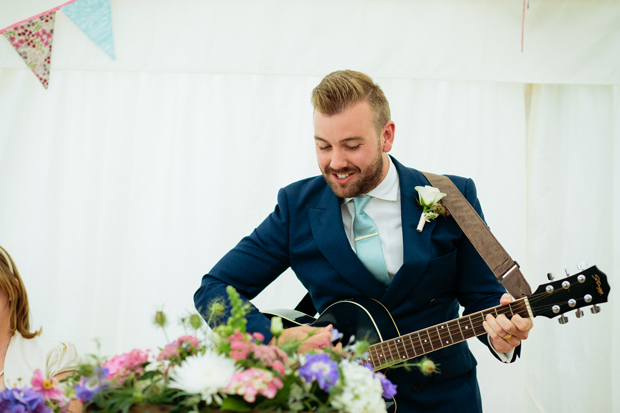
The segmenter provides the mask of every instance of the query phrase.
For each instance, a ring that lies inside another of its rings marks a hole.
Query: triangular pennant
[[[63,7],[60,9],[85,33],[111,57],[115,59],[115,54],[113,42],[113,37],[110,0],[78,0],[71,4]]]
[[[26,64],[33,72],[41,82],[46,89],[48,88],[50,71],[52,44],[56,10],[40,15],[39,15],[25,22],[14,25],[2,32],[2,33],[16,50]]]

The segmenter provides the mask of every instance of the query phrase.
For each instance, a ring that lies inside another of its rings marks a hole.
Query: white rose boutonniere
[[[418,204],[424,208],[420,218],[417,228],[418,233],[422,231],[426,222],[429,222],[439,216],[448,216],[449,212],[445,207],[441,199],[447,195],[441,192],[437,188],[427,185],[425,186],[416,186],[415,188],[418,192],[419,197],[417,200]]]

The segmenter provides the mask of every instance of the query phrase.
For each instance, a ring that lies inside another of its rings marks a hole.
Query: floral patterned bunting
[[[33,72],[41,82],[46,89],[48,88],[51,58],[52,43],[56,11],[52,11],[46,14],[40,15],[28,21],[13,26],[2,32],[2,33],[16,50],[26,64]]]
[[[115,54],[113,42],[113,37],[110,0],[78,0],[64,7],[60,8],[74,23],[98,45],[111,57],[115,59]]]

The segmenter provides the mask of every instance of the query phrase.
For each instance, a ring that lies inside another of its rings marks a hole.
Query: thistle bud
[[[165,326],[167,321],[165,313],[162,311],[157,311],[155,317],[155,323],[161,327],[163,327]]]
[[[427,376],[432,374],[436,371],[436,367],[435,363],[431,360],[427,358],[423,358],[419,365],[419,368],[422,373],[423,374]]]
[[[189,324],[196,330],[198,330],[202,325],[202,318],[197,314],[191,314],[189,318]]]
[[[225,309],[223,304],[219,302],[216,301],[211,304],[209,314],[212,316],[218,316],[223,314]]]
[[[282,334],[284,329],[281,317],[273,317],[271,320],[271,326],[270,330],[273,335],[277,337],[278,337]]]

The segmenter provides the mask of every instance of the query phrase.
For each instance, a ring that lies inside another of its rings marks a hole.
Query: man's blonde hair
[[[327,116],[331,116],[342,112],[349,106],[365,100],[369,103],[375,114],[375,125],[378,133],[380,133],[384,126],[391,118],[389,104],[381,88],[367,75],[360,72],[349,70],[342,70],[333,72],[325,76],[318,86],[313,90],[311,100],[315,111]]]

